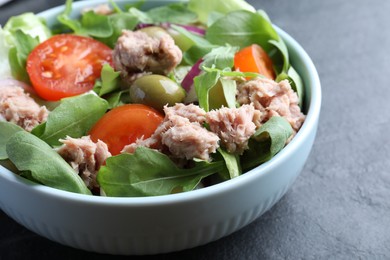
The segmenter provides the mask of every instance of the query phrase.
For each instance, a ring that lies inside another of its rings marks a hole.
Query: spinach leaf
[[[251,139],[249,143],[249,150],[246,150],[241,159],[242,168],[246,171],[254,167],[259,165],[264,162],[269,160],[273,157],[286,145],[288,138],[292,135],[293,131],[291,126],[287,120],[282,117],[275,116],[270,119],[258,129]]]
[[[213,44],[220,45],[229,44],[233,46],[245,47],[250,45],[256,43],[263,47],[267,53],[269,52],[273,46],[269,42],[269,40],[278,40],[279,37],[277,33],[274,29],[271,23],[260,14],[242,10],[232,12],[214,22],[206,31],[206,39]]]
[[[154,23],[165,22],[181,24],[188,24],[195,23],[197,20],[197,14],[196,14],[188,9],[187,9],[185,5],[181,4],[168,4],[170,5],[166,5],[159,7],[153,8],[147,11],[148,16],[152,19]]]
[[[213,1],[207,0],[190,0],[188,4],[188,8],[196,13],[199,17],[200,22],[206,24],[211,13],[216,12],[224,14],[234,11],[239,10],[247,10],[251,12],[255,12],[255,9],[249,4],[243,0],[211,0]]]
[[[76,138],[86,135],[90,129],[100,118],[106,111],[108,107],[107,101],[98,97],[94,94],[87,94],[83,95],[62,99],[61,104],[52,111],[49,115],[46,122],[35,127],[32,131],[32,133],[52,146],[60,145],[59,139],[69,136]]]
[[[47,144],[37,137],[25,131],[19,131],[10,137],[9,141],[7,142],[6,149],[9,158],[18,169],[20,171],[24,172],[24,175],[29,177],[29,179],[57,189],[84,194],[91,194],[91,193],[83,181],[67,162]]]
[[[224,169],[224,163],[220,161],[216,162],[196,161],[194,168],[185,169],[179,168],[165,155],[152,149],[144,147],[138,147],[134,154],[122,154],[108,158],[106,162],[106,166],[102,166],[99,171],[97,177],[99,184],[107,196],[127,197],[167,195],[176,192],[189,191],[194,189],[202,179]]]
[[[0,160],[3,160],[8,158],[6,151],[6,144],[13,134],[20,131],[24,131],[24,129],[15,124],[7,122],[0,122]]]

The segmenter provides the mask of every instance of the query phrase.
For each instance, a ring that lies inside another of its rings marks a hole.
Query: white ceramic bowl
[[[290,52],[292,63],[303,78],[306,96],[305,100],[307,117],[302,127],[294,139],[278,154],[271,160],[237,178],[209,187],[185,193],[154,197],[134,198],[112,198],[82,195],[59,190],[33,183],[20,177],[0,166],[0,206],[3,211],[23,226],[47,238],[62,244],[89,251],[113,254],[153,254],[176,251],[201,245],[221,238],[243,227],[260,216],[274,205],[287,191],[301,171],[310,152],[316,134],[321,104],[321,92],[318,74],[310,58],[301,46],[292,38],[277,27],[278,32],[285,41]],[[58,7],[39,14],[48,20],[49,24],[53,23],[57,15],[64,7]],[[74,2],[74,11],[79,11],[84,7],[106,1]],[[149,5],[161,5],[161,1],[151,1]],[[175,1],[162,1],[166,3]]]

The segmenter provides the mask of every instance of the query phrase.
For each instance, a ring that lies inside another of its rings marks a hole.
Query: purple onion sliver
[[[190,91],[193,84],[193,78],[200,74],[201,71],[199,67],[201,63],[204,60],[200,59],[192,66],[192,67],[185,77],[184,78],[181,84],[184,89],[188,92]]]

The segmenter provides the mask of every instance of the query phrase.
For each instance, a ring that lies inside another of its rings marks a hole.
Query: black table
[[[284,0],[260,1],[250,0],[251,4],[266,11],[274,23],[289,33],[303,46],[312,58],[320,74],[323,92],[323,104],[318,134],[312,152],[302,173],[287,194],[268,212],[248,226],[227,237],[201,247],[175,253],[153,256],[157,259],[383,259],[390,259],[390,140],[388,133],[390,126],[390,84],[386,78],[390,73],[390,14],[390,1],[339,0]],[[0,259],[30,258],[77,259],[83,257],[103,258],[107,256],[77,250],[54,243],[27,230],[0,211]],[[61,4],[62,0],[15,0],[0,9],[0,23],[4,25],[9,16],[26,11],[36,12]]]

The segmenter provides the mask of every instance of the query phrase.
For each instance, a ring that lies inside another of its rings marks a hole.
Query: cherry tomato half
[[[242,49],[235,54],[234,61],[234,68],[242,72],[253,72],[261,74],[270,79],[275,79],[275,74],[272,61],[266,52],[262,48],[262,47],[256,44],[253,44],[249,46]]]
[[[109,47],[98,41],[88,37],[68,34],[60,34],[52,37],[38,45],[29,55],[27,59],[27,71],[31,82],[38,95],[44,99],[52,101],[56,101],[62,98],[76,95],[87,92],[93,88],[96,79],[100,77],[102,66],[106,63],[112,64],[112,51]]]
[[[107,144],[109,150],[112,155],[117,155],[125,146],[134,142],[139,138],[147,138],[152,135],[163,120],[164,117],[159,112],[148,106],[140,104],[127,104],[114,108],[104,115],[93,127],[89,133],[92,140],[96,142],[99,139]]]

